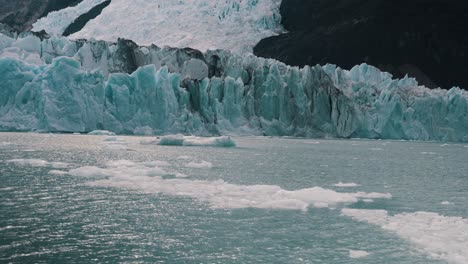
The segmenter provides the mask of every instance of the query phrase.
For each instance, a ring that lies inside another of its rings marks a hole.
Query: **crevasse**
[[[99,41],[72,41],[58,36],[43,40],[29,34],[18,37],[1,34],[0,39],[0,131],[18,131],[85,132],[99,129],[128,134],[148,133],[167,134],[179,133],[201,135],[264,135],[318,137],[349,137],[420,140],[468,141],[468,93],[458,88],[431,90],[418,85],[414,79],[408,78],[396,80],[389,74],[365,64],[359,65],[348,71],[330,65],[299,68],[291,67],[277,61],[259,58],[252,55],[234,55],[226,51],[208,51],[204,53],[191,49],[160,48],[155,46],[141,47],[130,41],[121,39],[115,43]]]

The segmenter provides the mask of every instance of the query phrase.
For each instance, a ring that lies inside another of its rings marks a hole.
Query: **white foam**
[[[433,258],[447,261],[450,263],[464,264],[468,263],[468,219],[457,217],[448,217],[440,215],[436,213],[426,212],[404,213],[390,216],[387,211],[383,210],[342,209],[342,214],[351,217],[356,220],[370,223],[379,226],[384,229],[395,233],[404,239],[410,242]]]
[[[167,172],[158,167],[147,166],[143,163],[138,163],[124,160],[107,162],[107,167],[103,168],[92,166],[78,168],[69,171],[70,175],[93,178],[87,185],[121,188],[136,190],[148,193],[161,193],[179,196],[187,196],[209,204],[213,207],[230,209],[241,208],[263,208],[278,209],[305,210],[309,207],[334,207],[340,204],[356,203],[366,193],[341,193],[331,190],[318,187],[289,191],[274,185],[241,185],[231,184],[221,180],[213,181],[182,179],[188,175]],[[175,175],[176,178],[167,178],[166,175]]]
[[[191,162],[186,165],[186,167],[193,168],[212,168],[213,166],[213,164],[209,162],[205,161],[202,161],[198,162]]]
[[[369,256],[370,254],[369,252],[360,250],[349,250],[349,257],[352,258],[363,258]]]
[[[346,183],[340,182],[336,184],[334,184],[334,186],[339,187],[345,188],[354,187],[358,187],[362,185],[354,183],[353,182],[349,183]]]
[[[440,203],[442,204],[440,205],[451,205],[452,203],[448,201],[444,201]]]
[[[169,146],[198,146],[221,147],[235,147],[236,145],[235,141],[230,137],[226,136],[216,137],[205,137],[185,136],[179,134],[175,135],[171,135],[159,137],[153,140],[149,141],[142,141],[141,144],[149,145],[150,144]]]

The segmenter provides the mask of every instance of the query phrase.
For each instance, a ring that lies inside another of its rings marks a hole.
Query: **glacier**
[[[90,132],[96,130],[106,130],[121,134],[187,134],[203,136],[212,135],[252,135],[422,140],[468,142],[468,92],[455,87],[449,90],[436,89],[431,90],[421,86],[412,78],[392,79],[392,75],[366,64],[358,65],[348,71],[332,65],[299,68],[288,66],[275,60],[259,58],[249,54],[243,55],[221,50],[209,50],[203,53],[195,49],[148,46],[139,46],[130,40],[120,39],[116,42],[73,40],[57,36],[42,39],[32,34],[9,35],[4,32],[0,37],[0,131]]]
[[[99,16],[91,20],[78,32],[69,37],[73,39],[88,39],[95,38],[100,40],[115,41],[119,38],[131,39],[140,45],[152,45],[177,47],[181,48],[188,47],[203,51],[211,49],[218,49],[229,50],[236,53],[252,53],[254,47],[261,39],[279,34],[284,32],[281,22],[280,8],[281,0],[179,0],[175,1],[159,0],[135,0],[131,1],[123,0],[114,0],[102,12]],[[62,17],[52,14],[37,23],[35,28],[44,30],[49,33],[63,33],[57,25],[68,25],[72,22],[66,17]],[[94,0],[94,4],[100,1]]]
[[[84,0],[84,1],[75,6],[65,8],[57,11],[51,12],[46,16],[40,19],[33,24],[32,32],[39,32],[43,30],[50,34],[62,35],[68,26],[78,18],[79,16],[84,14],[91,10],[92,8],[105,1],[106,0]]]

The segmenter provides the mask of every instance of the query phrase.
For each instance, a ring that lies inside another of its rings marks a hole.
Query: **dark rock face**
[[[0,23],[3,23],[18,31],[23,31],[30,30],[33,24],[40,18],[46,15],[50,12],[62,9],[67,7],[76,5],[83,0],[0,0]]]
[[[262,40],[254,49],[255,55],[277,59],[291,65],[299,66],[332,63],[347,69],[364,62],[371,64],[391,73],[396,77],[402,77],[406,74],[416,78],[420,83],[430,87],[438,87],[449,88],[456,85],[468,90],[468,35],[466,30],[468,25],[468,2],[455,0],[290,0],[283,0],[281,10],[284,27],[290,32]]]

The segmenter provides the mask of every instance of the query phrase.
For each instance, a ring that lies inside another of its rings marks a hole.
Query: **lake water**
[[[0,133],[0,262],[5,263],[400,263],[468,263],[468,145],[450,143],[353,140],[320,140],[250,137],[234,138],[237,144],[235,148],[162,146],[143,143],[151,138],[144,137],[34,134],[30,133]]]

